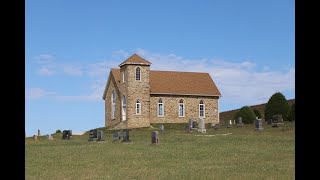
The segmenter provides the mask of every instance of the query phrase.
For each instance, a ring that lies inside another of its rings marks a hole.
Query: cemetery
[[[104,179],[109,176],[118,179],[186,179],[199,179],[201,173],[201,179],[294,179],[294,135],[295,131],[294,122],[283,121],[276,119],[272,121],[273,125],[278,122],[277,128],[257,118],[252,124],[244,124],[238,119],[233,119],[221,124],[204,123],[197,117],[187,123],[173,124],[152,124],[152,128],[124,129],[111,129],[99,128],[88,130],[84,135],[72,135],[72,130],[65,130],[61,133],[48,134],[26,138],[26,179],[36,179],[40,177],[46,177],[46,179]],[[100,141],[109,143],[91,143]],[[94,169],[90,164],[95,163]],[[238,159],[241,154],[241,160]]]
[[[105,141],[104,136],[104,135],[103,131],[100,130],[99,132],[97,129],[93,129],[89,131],[89,137],[88,141]]]

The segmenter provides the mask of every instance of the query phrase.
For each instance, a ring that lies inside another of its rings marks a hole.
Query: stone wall
[[[200,100],[203,100],[205,105],[205,123],[219,123],[218,115],[219,111],[218,106],[218,97],[209,97],[205,96],[201,97],[197,96],[187,96],[165,95],[151,95],[150,100],[150,123],[187,123],[191,117],[192,119],[199,118],[199,106]],[[164,107],[164,117],[157,117],[157,107],[159,98],[162,98],[163,103]],[[179,99],[183,99],[184,103],[185,115],[184,117],[179,117]]]
[[[127,65],[125,65],[127,69],[127,75],[126,73],[128,85],[127,90],[128,88],[127,103],[127,127],[130,128],[145,127],[149,127],[150,125],[149,117],[150,107],[150,87],[149,78],[150,70],[150,66]],[[136,112],[136,103],[137,99],[139,99],[141,104],[141,115],[137,115]],[[140,81],[136,81],[135,79],[136,67],[140,67],[140,74],[141,79]]]
[[[111,77],[109,86],[107,90],[105,102],[105,124],[106,128],[109,128],[121,122],[121,98],[120,100],[121,94],[117,88],[115,88],[115,81],[112,75]],[[115,90],[116,94],[116,106],[115,115],[115,119],[111,119],[111,98],[112,90]]]

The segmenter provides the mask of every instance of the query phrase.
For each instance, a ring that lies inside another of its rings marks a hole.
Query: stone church
[[[219,100],[221,94],[209,74],[204,72],[190,72],[168,71],[162,71],[150,70],[151,63],[138,55],[134,54],[119,65],[120,69],[112,68],[110,71],[106,86],[104,91],[103,98],[105,102],[105,124],[106,128],[132,128],[149,127],[151,123],[187,123],[189,119],[193,119],[204,118],[205,123],[219,123]]]

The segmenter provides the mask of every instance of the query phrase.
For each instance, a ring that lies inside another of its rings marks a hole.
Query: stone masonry
[[[150,66],[124,65],[127,66],[127,83],[128,81],[127,90],[127,126],[128,128],[145,127],[149,127],[150,125],[149,117],[150,109],[150,89],[149,76]],[[141,71],[141,80],[139,81],[135,80],[135,76],[136,68],[139,67]],[[141,107],[141,114],[139,115],[136,114],[136,101],[140,99]]]
[[[219,123],[218,116],[218,98],[210,96],[184,96],[162,95],[151,95],[150,102],[151,106],[150,107],[150,123],[187,123],[190,118],[195,119],[199,119],[199,106],[200,100],[203,100],[205,105],[205,123]],[[162,98],[164,109],[164,117],[158,117],[157,114],[158,106],[158,102],[160,98]],[[179,113],[179,99],[183,99],[184,103],[185,113],[185,117],[179,117],[178,113]]]
[[[121,115],[120,106],[121,108],[120,103],[121,103],[119,97],[120,97],[120,93],[118,89],[116,88],[115,87],[115,80],[113,77],[110,77],[110,83],[106,94],[105,105],[105,121],[106,127],[110,127],[120,123],[121,119],[120,118]],[[111,97],[112,91],[113,89],[116,93],[116,106],[115,115],[115,119],[111,119]],[[112,76],[111,73],[109,74]]]

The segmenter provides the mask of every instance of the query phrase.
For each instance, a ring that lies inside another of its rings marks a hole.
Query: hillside
[[[221,179],[295,179],[295,122],[285,122],[283,127],[275,128],[264,125],[264,131],[254,131],[254,125],[247,125],[241,128],[227,128],[224,124],[217,130],[207,127],[206,133],[199,133],[194,130],[189,133],[184,130],[184,123],[174,124],[164,124],[165,130],[161,132],[157,123],[153,128],[130,129],[130,142],[113,141],[113,131],[100,128],[104,133],[105,141],[88,141],[89,135],[87,131],[84,135],[72,136],[71,140],[62,140],[62,133],[53,134],[54,140],[49,142],[44,135],[39,137],[37,142],[30,138],[25,138],[25,179],[29,180],[40,179],[50,180],[65,179],[144,179],[148,180],[177,179],[199,179],[204,180]],[[151,135],[152,131],[158,131],[159,145],[151,145]]]
[[[233,119],[234,114],[240,110],[241,109],[236,109],[235,110],[225,111],[220,113],[219,112],[220,122],[224,122],[224,121]],[[249,106],[252,110],[254,109],[258,109],[262,115],[262,119],[264,119],[264,112],[266,103],[257,105]],[[289,99],[291,100],[287,100],[290,106],[294,103],[295,103],[295,99]]]

